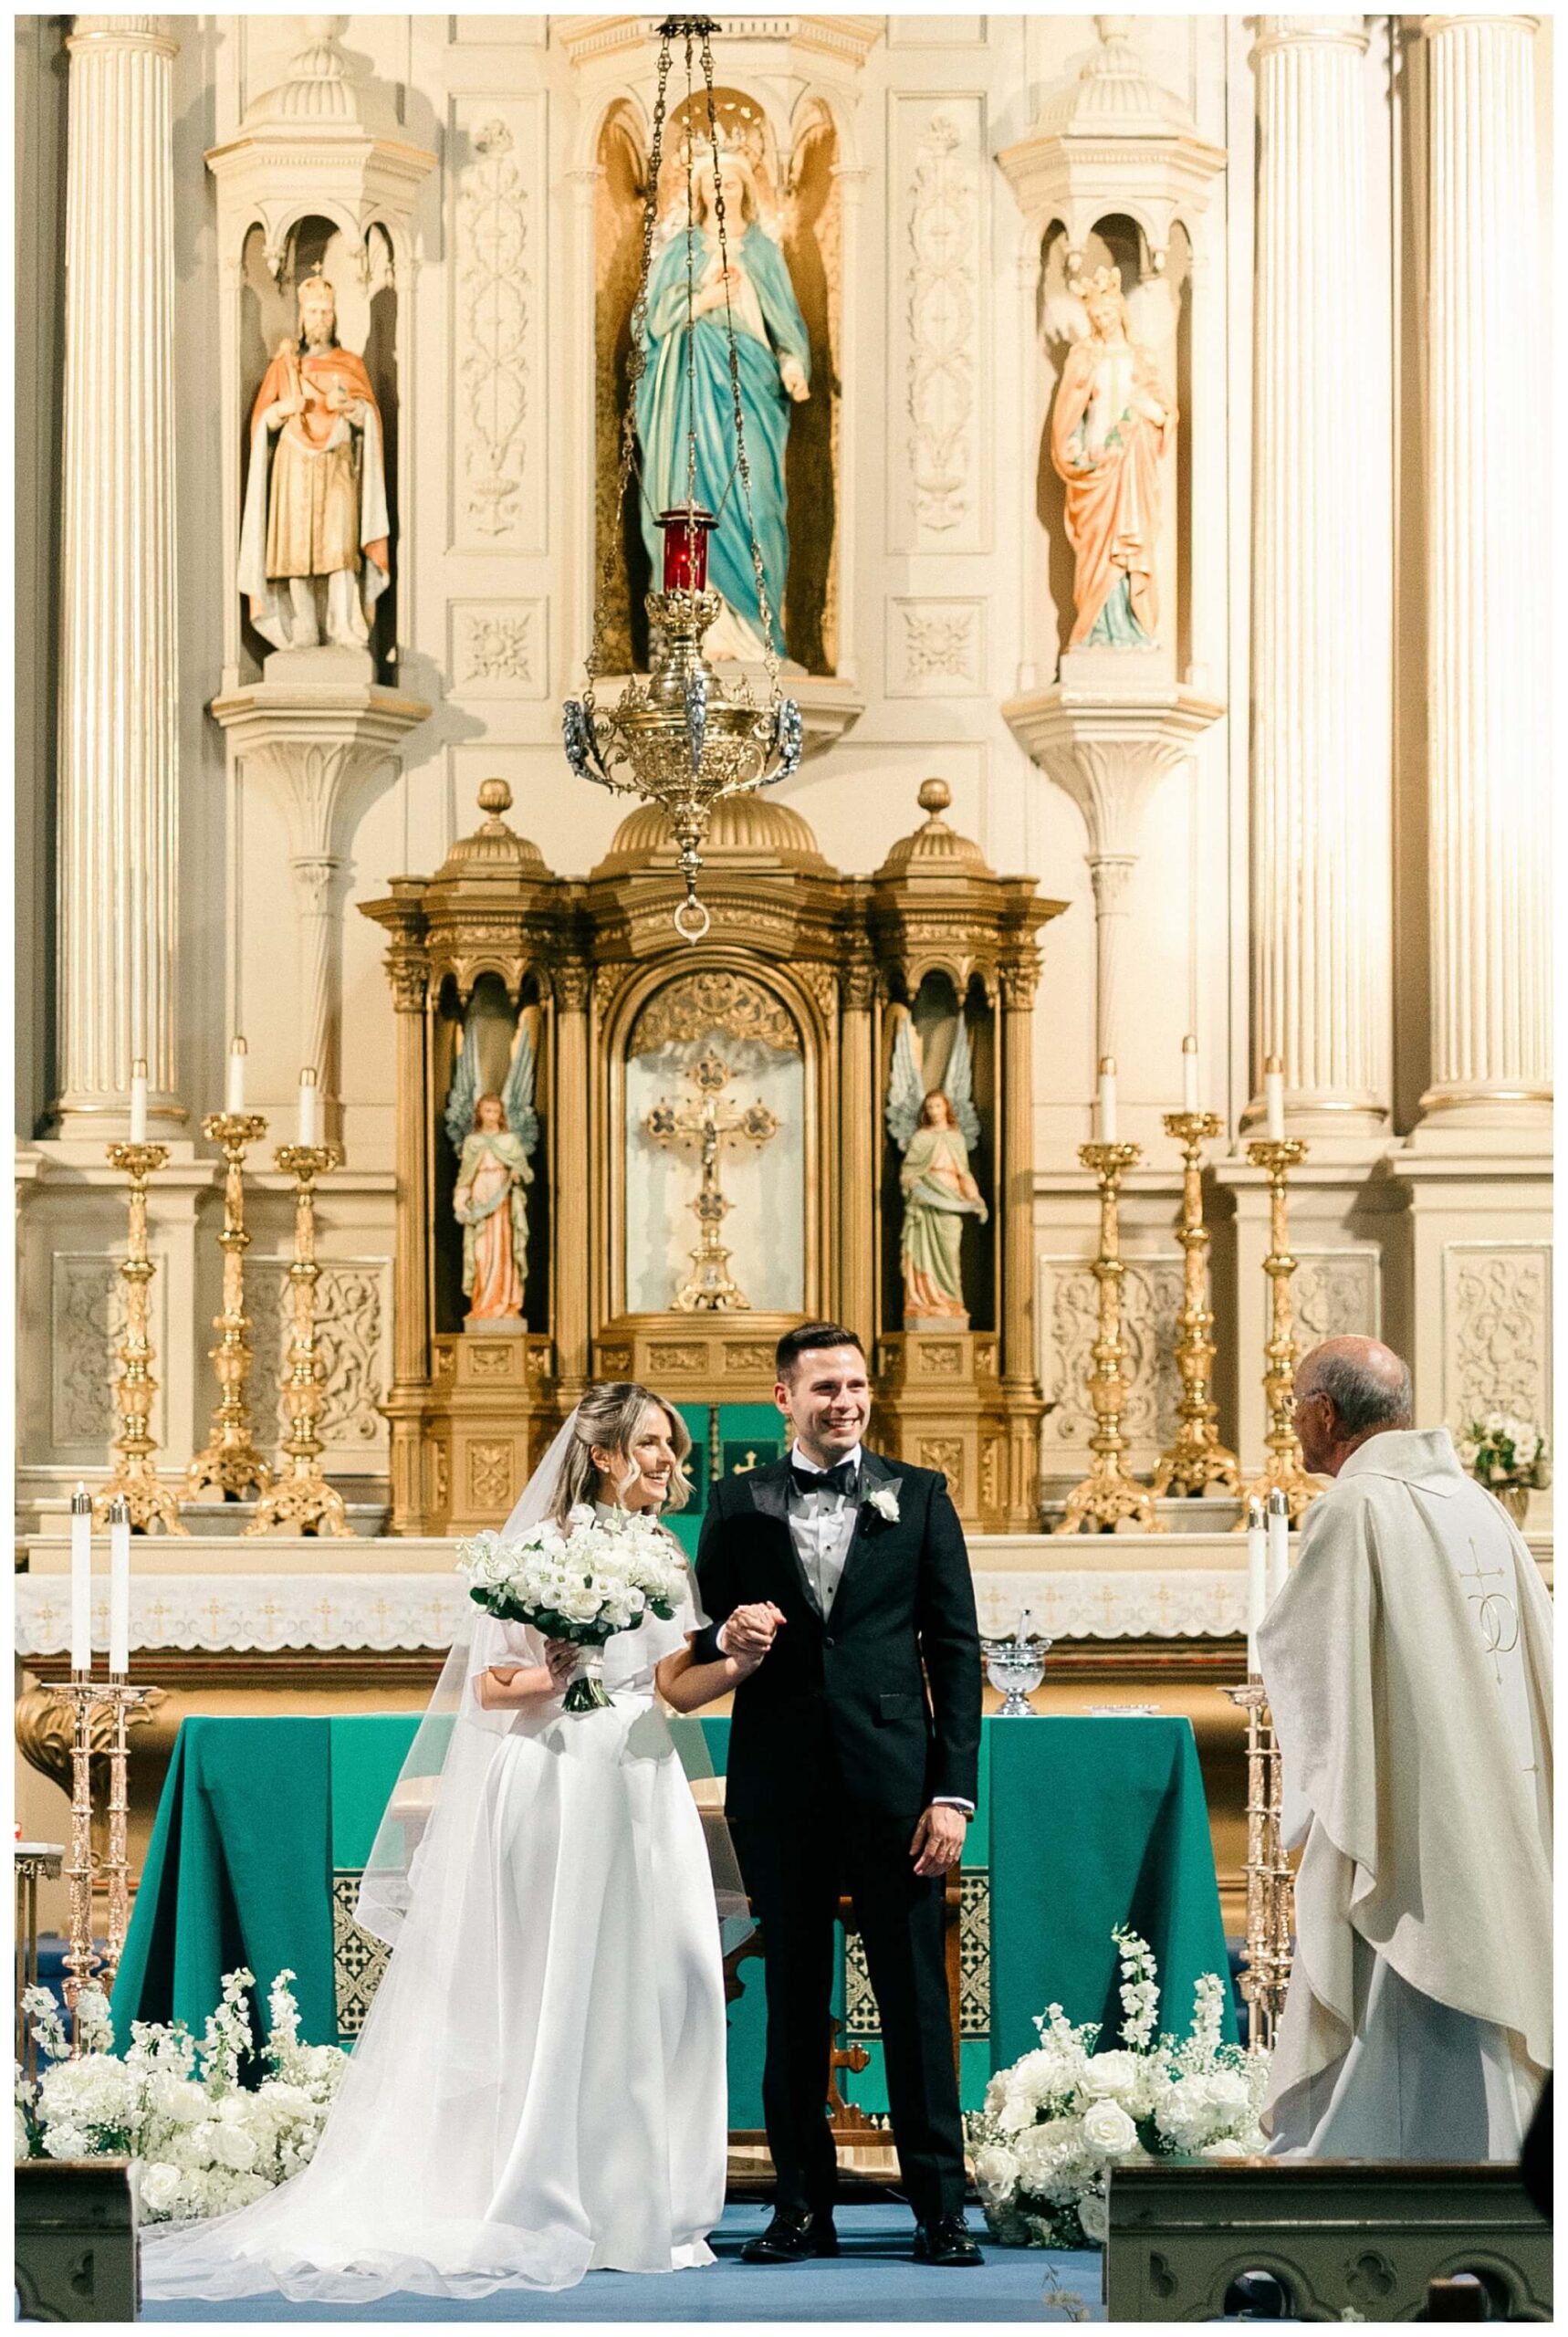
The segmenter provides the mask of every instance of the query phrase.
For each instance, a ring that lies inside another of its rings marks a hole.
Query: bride
[[[227,2298],[277,2290],[293,2300],[362,2304],[398,2292],[462,2300],[514,2286],[560,2290],[596,2268],[648,2272],[706,2265],[724,2200],[727,2133],[726,2029],[720,1917],[743,1918],[745,1902],[722,1827],[705,1850],[704,1825],[659,1699],[684,1713],[728,1691],[762,1659],[755,1652],[697,1663],[688,1643],[703,1622],[689,1583],[680,1612],[612,1637],[603,1652],[610,1708],[565,1715],[560,1701],[578,1651],[471,1609],[382,1820],[361,1890],[359,1921],[394,1948],[311,2164],[265,2197],[226,2216],[146,2234],[142,2284],[149,2298]],[[582,1504],[658,1511],[684,1506],[690,1437],[677,1411],[641,1385],[595,1387],[567,1421],[507,1523],[515,1532]],[[746,1616],[753,1646],[771,1637],[772,1609]]]

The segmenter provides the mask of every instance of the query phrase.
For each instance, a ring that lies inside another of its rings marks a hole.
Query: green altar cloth
[[[964,1868],[962,2092],[966,2108],[977,2107],[988,2075],[1034,2046],[1033,2015],[1058,2000],[1074,2022],[1101,2021],[1109,2045],[1120,2025],[1113,1924],[1131,1924],[1151,1943],[1165,1990],[1162,2026],[1185,2033],[1198,1975],[1228,1968],[1203,1791],[1190,1724],[1164,1717],[986,1720],[977,1809],[968,1833]],[[131,2020],[183,2017],[198,2034],[217,2000],[223,1973],[243,1963],[256,1974],[260,1997],[278,1969],[292,1968],[306,2039],[351,2042],[379,1974],[379,1949],[350,1920],[361,1866],[415,1724],[414,1714],[285,1719],[188,1719],[181,1730],[162,1796],[113,1998],[118,2039],[127,2042]],[[730,2123],[760,2125],[761,1966],[750,1959],[738,1967],[746,1992],[731,2007]],[[846,2039],[868,2049],[867,2070],[840,2077],[845,2096],[869,2111],[886,2108],[876,2021],[856,1943],[850,1945],[839,1986]],[[724,1772],[729,1722],[701,1722],[714,1770]],[[1235,2034],[1228,1990],[1226,2034]]]

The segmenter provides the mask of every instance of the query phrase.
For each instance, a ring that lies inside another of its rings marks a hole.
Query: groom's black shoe
[[[985,2262],[979,2248],[969,2235],[962,2213],[945,2216],[916,2226],[913,2252],[914,2261],[948,2268],[978,2267]]]
[[[839,2245],[831,2216],[804,2210],[778,2210],[767,2229],[743,2246],[741,2259],[744,2263],[773,2265],[839,2255]]]

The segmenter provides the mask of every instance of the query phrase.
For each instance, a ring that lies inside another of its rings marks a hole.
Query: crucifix
[[[700,1100],[680,1105],[661,1098],[645,1116],[644,1127],[653,1141],[665,1145],[695,1144],[699,1153],[701,1179],[698,1194],[690,1205],[701,1229],[698,1247],[690,1253],[694,1267],[672,1302],[678,1311],[718,1311],[750,1307],[729,1273],[729,1252],[719,1240],[720,1226],[733,1205],[719,1188],[719,1150],[724,1142],[749,1142],[760,1148],[778,1132],[778,1118],[760,1100],[744,1107],[721,1100],[731,1077],[729,1068],[710,1044],[687,1073]]]

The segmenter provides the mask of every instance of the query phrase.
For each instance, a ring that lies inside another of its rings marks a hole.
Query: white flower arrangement
[[[1532,1424],[1500,1411],[1494,1411],[1471,1423],[1457,1439],[1459,1459],[1466,1471],[1493,1491],[1508,1488],[1543,1489],[1548,1483],[1546,1439]]]
[[[571,1509],[563,1525],[547,1520],[511,1540],[491,1530],[457,1544],[457,1569],[467,1581],[470,1597],[492,1615],[534,1627],[545,1638],[598,1650],[616,1632],[639,1628],[649,1612],[667,1620],[675,1613],[686,1577],[684,1554],[653,1512],[612,1511],[602,1519],[586,1504]],[[563,1708],[574,1712],[600,1708],[611,1702],[591,1666],[587,1676],[574,1678],[567,1688]]]
[[[16,2071],[16,2156],[70,2159],[111,2155],[134,2159],[142,2221],[204,2218],[246,2204],[307,2164],[314,2153],[349,2057],[337,2047],[302,2045],[289,1970],[277,1975],[268,1996],[269,2029],[258,2056],[253,2041],[244,1997],[255,1976],[243,1967],[224,1976],[222,2000],[197,2041],[183,2024],[132,2023],[131,2048],[122,2057],[114,2053],[109,2001],[96,1986],[83,1989],[78,2007],[81,2053],[73,2060],[57,2002],[46,1988],[30,1989],[23,2003],[34,2037],[49,2060],[36,2083]],[[239,2083],[241,2061],[260,2059],[269,2072],[253,2090]]]
[[[1193,2022],[1186,2040],[1156,2033],[1160,1996],[1155,1962],[1147,1944],[1128,1929],[1113,1933],[1121,1953],[1122,2049],[1097,2053],[1098,2025],[1071,2026],[1058,2004],[1035,2019],[1040,2045],[989,2080],[983,2111],[967,2121],[975,2176],[990,2231],[1002,2243],[1066,2248],[1103,2246],[1107,2233],[1106,2173],[1113,2165],[1167,2155],[1240,2156],[1266,2147],[1257,2119],[1268,2084],[1269,2055],[1249,2055],[1220,2038],[1226,1983],[1211,1972],[1196,1983]]]

